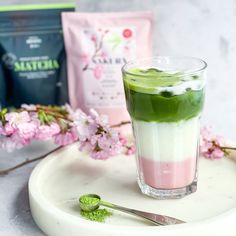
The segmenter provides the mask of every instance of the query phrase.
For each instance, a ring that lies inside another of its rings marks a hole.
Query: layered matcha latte
[[[144,60],[137,63],[133,62],[128,64],[123,67],[123,76],[127,106],[132,122],[137,152],[136,153],[138,168],[138,179],[139,185],[143,193],[159,198],[178,198],[186,195],[192,192],[196,191],[196,180],[198,149],[199,135],[199,118],[203,107],[204,99],[204,71],[207,65],[203,61],[191,58],[176,58],[158,57],[153,59]]]

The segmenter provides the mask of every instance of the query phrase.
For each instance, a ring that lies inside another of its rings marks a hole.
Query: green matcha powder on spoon
[[[84,195],[79,198],[79,202],[81,210],[81,215],[85,218],[89,220],[101,222],[104,222],[106,218],[112,215],[112,213],[105,209],[99,209],[100,206],[103,206],[117,210],[130,214],[143,218],[157,225],[168,225],[185,223],[184,221],[171,217],[163,215],[136,210],[127,208],[120,206],[101,200],[100,196],[99,196],[95,194],[86,194],[88,195]]]
[[[91,195],[83,195],[79,200],[81,209],[80,213],[82,217],[86,218],[88,220],[100,222],[105,222],[106,218],[107,218],[112,215],[112,213],[106,209],[98,209],[98,208],[91,211],[91,209],[90,211],[91,206],[98,206],[100,199]]]

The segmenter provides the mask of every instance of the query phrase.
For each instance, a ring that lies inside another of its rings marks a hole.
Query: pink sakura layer
[[[196,158],[190,158],[183,161],[173,162],[159,162],[144,158],[140,157],[142,158],[139,158],[140,169],[142,170],[143,174],[144,182],[148,185],[154,188],[165,189],[170,189],[181,188],[190,185],[193,181],[195,177],[196,167]]]

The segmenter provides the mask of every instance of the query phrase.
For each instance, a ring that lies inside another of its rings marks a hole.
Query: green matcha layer
[[[176,95],[168,90],[172,86],[174,92],[174,86],[180,85],[187,79],[179,73],[172,74],[154,69],[152,68],[149,74],[148,70],[144,74],[142,69],[137,77],[133,75],[135,70],[136,74],[139,69],[132,69],[130,73],[124,73],[124,82],[127,105],[128,110],[132,118],[138,120],[164,122],[175,122],[189,119],[198,115],[202,111],[204,100],[204,89],[194,90],[187,88],[181,95]],[[198,77],[195,77],[191,80],[202,79]],[[163,89],[157,94],[158,88]],[[189,80],[188,76],[187,80]]]

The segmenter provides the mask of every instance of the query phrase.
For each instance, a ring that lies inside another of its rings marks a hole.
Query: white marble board
[[[94,235],[99,236],[103,236],[134,235],[139,236],[166,235],[171,236],[181,232],[181,236],[188,235],[208,235],[213,232],[216,235],[220,235],[226,232],[236,232],[234,225],[236,214],[236,190],[235,186],[236,172],[236,162],[227,159],[215,160],[214,161],[201,158],[199,165],[199,183],[197,192],[182,199],[176,200],[157,200],[141,194],[136,182],[136,171],[134,157],[121,155],[105,161],[99,161],[93,160],[85,154],[79,152],[76,143],[59,151],[49,156],[40,163],[35,169],[30,177],[29,186],[30,204],[33,217],[39,227],[49,236],[75,236],[79,235],[88,236]],[[173,216],[188,222],[185,224],[170,226],[154,226],[144,221],[132,216],[114,211],[112,216],[104,223],[92,222],[81,218],[78,205],[74,202],[69,202],[66,200],[74,198],[87,193],[96,193],[102,196],[105,200],[128,207]]]

